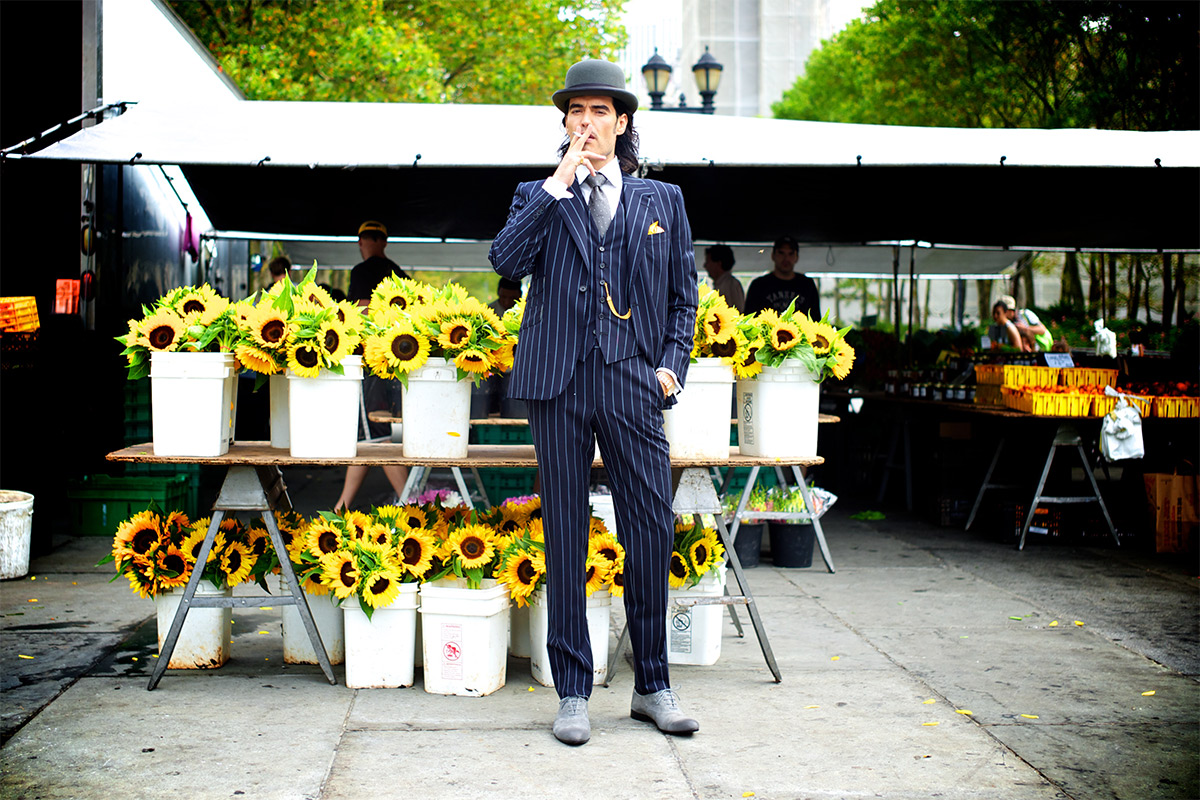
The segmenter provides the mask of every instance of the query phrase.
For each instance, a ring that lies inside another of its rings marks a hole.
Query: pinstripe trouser
[[[626,551],[624,571],[624,601],[634,654],[635,690],[643,694],[669,688],[665,625],[669,561],[674,536],[669,449],[662,427],[661,390],[653,366],[640,355],[605,365],[600,349],[594,347],[576,366],[576,372],[563,393],[553,399],[527,401],[530,428],[539,464],[547,558],[548,626],[548,656],[558,696],[590,696],[593,684],[593,665],[586,619],[585,573],[588,533],[590,468],[597,439],[613,491],[619,539]]]

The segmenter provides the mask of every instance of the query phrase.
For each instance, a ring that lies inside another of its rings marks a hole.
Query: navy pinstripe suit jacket
[[[488,256],[497,274],[516,280],[531,275],[509,389],[510,397],[540,401],[560,395],[570,380],[596,299],[579,287],[592,287],[593,253],[589,236],[591,220],[577,183],[572,197],[558,200],[542,188],[543,180],[518,185],[506,224],[493,243]],[[692,349],[698,289],[693,247],[681,191],[675,185],[624,175],[618,213],[625,215],[625,264],[630,273],[622,278],[627,289],[637,347],[654,367],[669,367],[683,385]],[[662,233],[650,233],[656,222]]]

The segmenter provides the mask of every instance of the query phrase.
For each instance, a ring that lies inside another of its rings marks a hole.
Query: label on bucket
[[[739,432],[740,442],[750,445],[755,444],[754,403],[754,395],[753,391],[745,391],[742,397],[741,420],[740,419]]]
[[[670,642],[669,649],[677,653],[692,653],[692,633],[691,629],[692,619],[690,609],[677,612],[671,618]]]
[[[441,623],[441,632],[442,679],[454,681],[463,680],[463,670],[462,625],[457,623]]]

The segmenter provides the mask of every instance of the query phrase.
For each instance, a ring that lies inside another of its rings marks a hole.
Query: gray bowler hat
[[[568,102],[571,98],[583,96],[610,96],[622,102],[631,114],[638,108],[637,96],[627,90],[623,70],[617,63],[596,59],[588,59],[579,62],[570,67],[567,73],[564,88],[555,92],[552,97],[553,103],[565,114],[568,109]]]

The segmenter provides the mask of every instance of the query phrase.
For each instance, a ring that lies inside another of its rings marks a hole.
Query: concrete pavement
[[[67,540],[51,555],[34,562],[30,579],[0,583],[4,678],[0,798],[388,798],[392,797],[777,798],[1194,798],[1200,796],[1200,644],[1195,564],[1104,547],[1029,546],[1022,553],[980,534],[942,529],[901,514],[876,522],[856,522],[841,502],[823,520],[838,571],[778,569],[768,563],[747,572],[784,678],[774,684],[749,624],[741,640],[726,617],[720,661],[713,667],[673,666],[672,681],[702,730],[691,738],[669,738],[627,716],[633,674],[624,664],[612,688],[597,687],[591,701],[593,740],[582,748],[562,747],[549,733],[558,698],[530,678],[528,660],[509,659],[507,686],[487,698],[442,697],[411,689],[357,691],[327,684],[317,667],[284,666],[278,608],[235,610],[233,661],[212,672],[169,671],[153,693],[144,689],[156,647],[153,605],[93,566],[109,544],[99,537]]]

